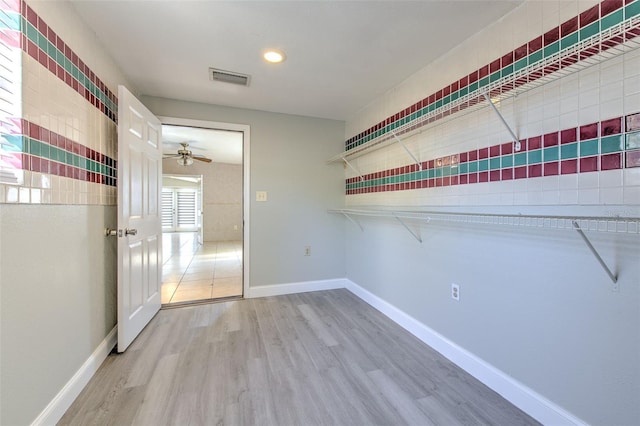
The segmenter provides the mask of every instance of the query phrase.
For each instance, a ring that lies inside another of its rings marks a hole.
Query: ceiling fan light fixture
[[[283,62],[286,58],[285,54],[281,51],[274,49],[268,49],[270,50],[265,50],[263,53],[263,59],[268,62],[270,63],[274,63],[274,64]]]
[[[177,163],[182,166],[187,166],[193,164],[193,159],[192,159],[188,157],[184,156],[177,159]]]

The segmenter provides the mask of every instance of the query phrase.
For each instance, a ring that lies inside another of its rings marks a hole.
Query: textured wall
[[[196,162],[188,167],[181,166],[172,161],[164,161],[163,166],[163,174],[174,174],[203,175],[203,219],[204,241],[240,241],[242,237],[242,206],[243,184],[242,180],[243,174],[242,165],[237,165],[222,163],[202,163]]]
[[[215,163],[209,176],[205,175],[203,200],[204,204],[204,241],[230,241],[242,239],[242,165]]]

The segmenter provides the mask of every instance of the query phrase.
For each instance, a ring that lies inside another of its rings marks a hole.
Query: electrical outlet
[[[256,201],[262,202],[266,202],[268,199],[267,192],[265,191],[256,191]]]
[[[309,246],[305,246],[304,251],[304,255],[306,256],[310,256],[311,254],[311,247]]]
[[[460,288],[458,284],[452,283],[451,286],[451,296],[453,300],[459,301],[460,297]]]

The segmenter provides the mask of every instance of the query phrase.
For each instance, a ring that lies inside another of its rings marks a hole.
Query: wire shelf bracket
[[[364,178],[362,174],[358,168],[356,167],[344,157],[342,157],[343,162],[348,166],[356,173],[360,180],[360,181],[364,182]]]
[[[402,147],[406,152],[413,160],[416,165],[417,165],[419,170],[422,170],[422,165],[418,159],[415,156],[395,133],[395,132],[391,131],[391,133],[396,142],[402,146]]]
[[[602,258],[588,238],[576,220],[572,220],[572,224],[577,233],[579,234],[589,249],[596,258],[601,266],[605,271],[609,277],[612,281],[613,285],[613,291],[618,291],[617,275],[613,273]]]
[[[521,144],[519,138],[515,134],[515,133],[511,128],[501,113],[497,108],[487,92],[483,92],[483,95],[504,126],[510,134],[512,138],[513,142],[513,146],[515,151],[521,151]]]
[[[419,243],[422,243],[422,240],[419,234],[415,232],[403,221],[401,217],[400,217],[394,213],[393,214],[393,215],[403,226]]]
[[[360,222],[359,222],[355,219],[348,213],[344,211],[340,212],[350,221],[354,224],[359,227],[361,231],[364,231],[364,229]]]

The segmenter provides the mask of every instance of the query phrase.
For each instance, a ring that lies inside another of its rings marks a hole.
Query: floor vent
[[[248,75],[235,72],[212,68],[209,68],[209,75],[211,81],[217,81],[240,85],[247,86],[249,85],[250,76]]]

